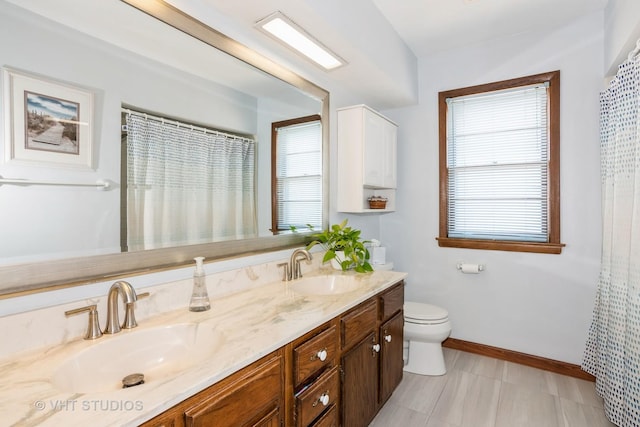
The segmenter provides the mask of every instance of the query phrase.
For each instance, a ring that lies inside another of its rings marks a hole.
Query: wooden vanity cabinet
[[[337,407],[340,401],[340,378],[337,363],[339,359],[338,331],[337,320],[335,319],[298,338],[290,344],[291,352],[291,368],[293,403],[292,417],[288,421],[287,425],[299,427],[315,426],[339,426],[339,421]]]
[[[180,403],[162,414],[143,424],[143,427],[197,427],[202,426],[233,427],[290,427],[363,427],[368,425],[402,379],[403,367],[403,325],[404,282],[402,281],[300,337],[283,347]]]
[[[378,355],[379,347],[377,335],[377,303],[376,299],[370,299],[341,316],[342,356],[341,360],[342,376],[342,426],[367,426],[378,410]]]
[[[228,427],[244,426],[261,427],[274,427],[284,425],[284,363],[283,350],[278,350],[206,389],[189,398],[157,417],[143,424],[144,427],[203,427],[207,426]]]
[[[381,344],[380,359],[380,368],[379,403],[381,407],[389,398],[402,379],[403,375],[404,362],[403,357],[403,341],[404,319],[403,315],[404,293],[404,285],[402,283],[391,288],[385,292],[379,297],[380,305],[381,324],[379,328],[379,339]]]
[[[402,380],[404,364],[403,355],[403,334],[404,320],[402,312],[398,312],[390,319],[381,325],[379,332],[381,347],[380,355],[379,400],[380,406],[385,403]]]
[[[341,326],[343,351],[341,360],[342,376],[342,425],[352,427],[367,426],[375,416],[402,379],[403,369],[403,321],[404,283],[400,282],[381,294],[354,308],[341,317]]]

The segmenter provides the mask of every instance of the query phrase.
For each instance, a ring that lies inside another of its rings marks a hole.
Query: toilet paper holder
[[[456,268],[462,272],[463,273],[472,274],[476,274],[482,271],[484,271],[485,267],[483,264],[477,264],[463,263],[461,262],[456,264]]]

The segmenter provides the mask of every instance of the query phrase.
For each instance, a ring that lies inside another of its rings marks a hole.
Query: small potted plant
[[[323,258],[323,263],[331,261],[335,268],[337,263],[338,268],[344,271],[352,269],[360,273],[364,273],[374,271],[369,262],[370,255],[368,250],[365,246],[366,241],[360,239],[360,231],[347,226],[347,218],[339,224],[335,224],[325,231],[313,235],[315,240],[306,245],[308,250],[317,244],[320,244],[326,252]]]

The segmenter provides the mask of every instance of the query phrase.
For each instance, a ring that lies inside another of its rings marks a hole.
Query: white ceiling
[[[583,15],[604,8],[608,0],[373,0],[374,3],[417,57],[422,57],[435,52],[505,37],[540,28],[550,28],[562,26]]]
[[[306,76],[321,84],[327,80],[344,86],[355,94],[359,101],[380,109],[391,108],[417,103],[418,84],[417,71],[419,59],[439,51],[481,43],[541,28],[551,29],[565,25],[582,16],[604,8],[608,0],[258,0],[199,0],[199,4],[214,9],[223,20],[208,21],[214,26],[229,24],[242,27],[249,33],[258,31],[253,27],[257,21],[275,11],[281,11],[348,62],[347,66],[325,73],[271,40],[260,42],[268,46],[267,56],[296,70],[306,70]],[[182,8],[195,4],[186,0],[170,0]],[[206,22],[210,14],[193,14]]]
[[[436,52],[485,42],[540,28],[552,28],[562,26],[584,15],[604,8],[608,0],[233,0],[167,0],[172,4],[222,32],[253,48],[326,89],[333,90],[340,86],[353,95],[353,101],[346,102],[364,103],[381,110],[418,103],[418,60]],[[254,26],[257,21],[277,10],[282,12],[347,61],[347,65],[327,73],[258,31]],[[94,19],[78,19],[79,8],[86,0],[56,0],[55,4],[62,2],[67,8],[59,7],[62,15],[73,21],[78,29],[83,26],[94,32],[100,27],[93,21],[109,14],[104,11],[89,13]],[[51,0],[8,0],[24,7],[45,8]],[[109,5],[123,7],[118,0],[109,0],[102,9]],[[167,44],[156,41],[155,49],[162,52]],[[201,54],[197,58],[215,61],[213,55]],[[145,33],[142,29],[130,25],[131,31]],[[55,19],[55,9],[44,14]],[[184,55],[193,54],[192,50],[184,49]],[[123,31],[121,43],[128,43]],[[156,29],[145,34],[157,34]],[[65,11],[74,10],[73,15]],[[146,50],[153,51],[154,45]]]

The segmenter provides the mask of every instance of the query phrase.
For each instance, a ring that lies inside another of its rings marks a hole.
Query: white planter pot
[[[335,254],[336,254],[335,258],[331,259],[330,261],[333,268],[337,270],[342,270],[341,263],[345,258],[344,252],[342,251],[336,251]]]

